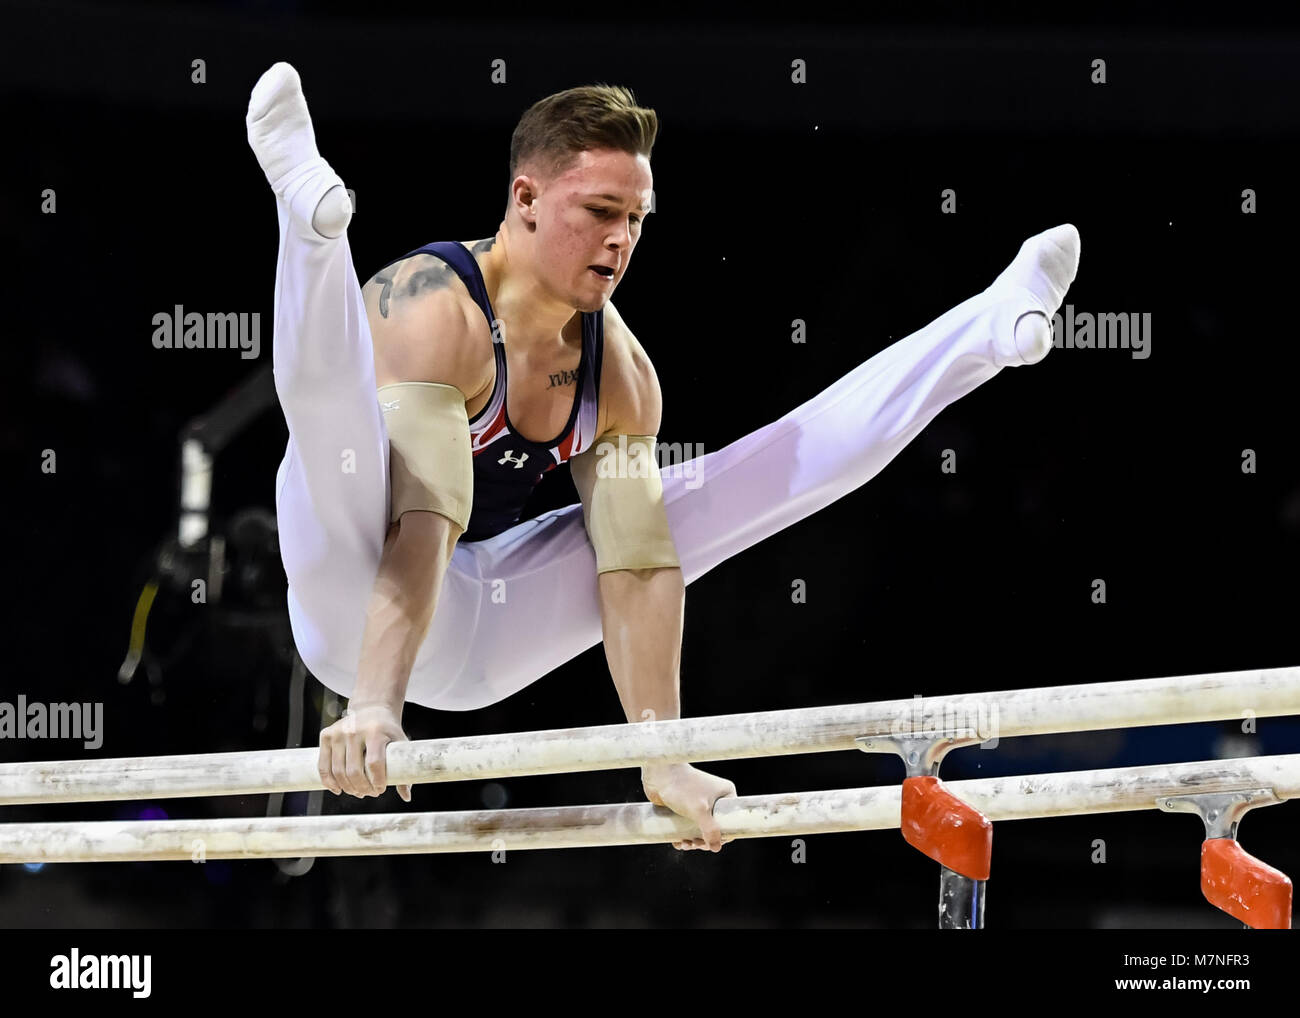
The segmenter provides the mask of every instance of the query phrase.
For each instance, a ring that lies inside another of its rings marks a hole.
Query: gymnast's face
[[[532,237],[533,269],[544,289],[566,304],[586,313],[601,310],[624,275],[651,206],[652,176],[648,158],[615,150],[584,150],[566,171],[541,185],[530,208],[535,228]],[[602,266],[607,275],[592,266]]]

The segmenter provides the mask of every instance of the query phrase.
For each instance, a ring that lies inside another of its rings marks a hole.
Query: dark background
[[[488,237],[501,221],[510,130],[532,101],[577,83],[625,83],[662,118],[653,163],[657,204],[616,302],[655,363],[665,392],[661,440],[719,448],[810,398],[863,360],[989,284],[1027,236],[1067,220],[1083,235],[1082,266],[1067,299],[1080,311],[1152,313],[1151,358],[1119,350],[1056,350],[1040,365],[1005,372],[944,412],[870,484],[689,586],[681,679],[684,714],[695,716],[929,695],[1294,665],[1300,482],[1295,420],[1296,329],[1284,309],[1293,289],[1300,34],[1291,20],[1229,27],[1170,3],[1130,6],[1124,25],[1090,13],[1051,25],[1013,6],[976,21],[957,6],[878,6],[872,24],[798,5],[801,21],[689,17],[688,7],[580,9],[457,21],[430,16],[428,4],[5,4],[0,83],[9,134],[2,201],[11,250],[3,391],[5,699],[103,701],[106,757],[284,746],[291,652],[276,556],[236,547],[227,601],[199,606],[165,588],[150,619],[150,660],[128,685],[116,680],[138,594],[176,520],[178,431],[255,370],[234,351],[155,351],[151,315],[173,308],[261,313],[267,363],[277,237],[274,201],[244,135],[251,85],[277,59],[299,68],[322,152],[358,195],[349,237],[360,276],[427,241]],[[0,926],[43,926],[716,926],[931,927],[938,868],[885,831],[811,838],[803,866],[782,839],[733,842],[719,855],[656,847],[514,853],[500,866],[485,854],[318,860],[305,876],[287,877],[273,862],[0,867]],[[1200,898],[1198,820],[1146,811],[999,824],[987,922],[1002,927],[1235,926]],[[1220,723],[1004,741],[997,751],[961,750],[943,765],[950,779],[1298,751],[1295,719],[1261,719],[1256,736]],[[599,646],[505,702],[478,712],[405,711],[412,739],[624,721]],[[639,800],[637,771],[417,787],[413,808],[438,810]],[[746,794],[896,782],[903,768],[891,758],[833,754],[707,764]],[[214,486],[218,532],[251,507],[269,510],[286,428],[272,408],[220,456]],[[5,820],[265,814],[263,797],[6,809]],[[1300,873],[1295,804],[1252,812],[1241,827],[1244,846],[1281,870]],[[0,743],[4,760],[83,756],[79,743]],[[539,489],[535,511],[577,501],[566,470]],[[406,810],[391,790],[380,801],[326,798],[325,811]],[[313,679],[307,691],[310,746],[323,695]],[[941,189],[957,190],[958,215],[940,215]],[[808,61],[808,85],[789,83],[794,58]],[[789,342],[791,319],[808,321],[808,343]],[[1241,214],[1242,189],[1258,192],[1258,214]],[[956,450],[958,473],[940,473],[941,450]],[[1107,61],[1108,84],[1089,83],[1095,58]],[[490,83],[492,60],[506,60],[508,84]],[[43,189],[57,192],[57,215],[40,213]],[[790,602],[793,579],[807,581],[807,604]],[[43,449],[57,452],[57,474],[40,472]],[[1106,580],[1108,603],[1091,603],[1093,579]],[[1241,472],[1242,450],[1257,451],[1258,473]],[[206,61],[206,84],[190,83],[193,59]]]

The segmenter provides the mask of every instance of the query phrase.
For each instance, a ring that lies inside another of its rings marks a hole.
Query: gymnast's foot
[[[277,62],[262,75],[252,90],[246,117],[248,141],[275,194],[289,203],[291,212],[324,238],[331,239],[342,235],[350,221],[352,210],[349,197],[341,179],[319,154],[298,71],[286,62]]]
[[[1067,222],[1025,240],[1015,258],[985,292],[1004,292],[1019,310],[1012,329],[1012,337],[996,336],[997,360],[1005,366],[1032,364],[1042,360],[1052,348],[1052,332],[1051,319],[1063,302],[1066,292],[1076,276],[1081,246],[1078,230]]]

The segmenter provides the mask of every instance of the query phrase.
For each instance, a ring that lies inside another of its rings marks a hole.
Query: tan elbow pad
[[[680,566],[665,512],[661,476],[654,456],[655,436],[619,435],[599,440],[594,446],[570,460],[572,474],[583,504],[585,525],[596,554],[598,574],[616,570],[630,570]]]
[[[431,511],[447,517],[465,531],[472,510],[473,460],[464,394],[454,386],[442,383],[404,382],[379,387],[378,396],[389,437],[391,497],[390,522],[396,522],[403,513],[414,510]]]

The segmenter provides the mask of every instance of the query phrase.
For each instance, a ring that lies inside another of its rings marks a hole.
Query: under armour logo
[[[497,461],[499,465],[509,462],[514,463],[516,469],[520,469],[528,458],[529,454],[525,452],[519,459],[512,456],[513,449],[506,451],[503,457]]]
[[[386,412],[395,410],[398,408],[400,400],[394,400],[390,402],[381,401],[382,410]]]

